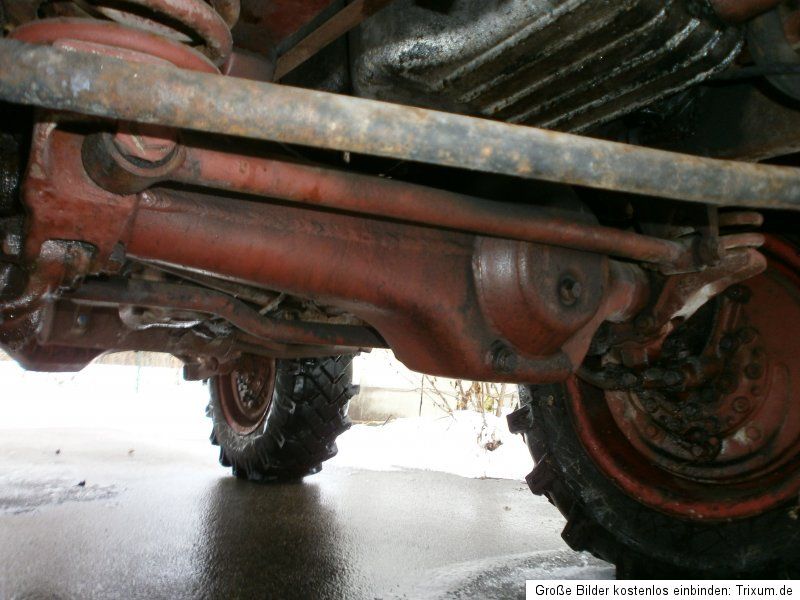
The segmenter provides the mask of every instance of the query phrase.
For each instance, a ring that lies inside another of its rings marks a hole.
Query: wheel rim
[[[732,289],[716,302],[703,348],[704,357],[716,356],[724,367],[692,392],[602,391],[576,379],[568,381],[569,405],[580,440],[598,467],[628,495],[657,510],[695,521],[740,518],[760,514],[797,498],[800,487],[800,403],[794,390],[800,382],[800,354],[795,350],[800,333],[800,258],[795,247],[771,237],[765,249],[770,262],[767,272]]]
[[[239,368],[228,374],[216,377],[216,383],[221,410],[228,425],[240,435],[248,435],[261,426],[271,406],[274,391],[276,370],[274,359],[244,359]]]

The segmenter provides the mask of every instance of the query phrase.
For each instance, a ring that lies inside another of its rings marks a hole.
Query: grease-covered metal
[[[400,0],[362,25],[354,34],[352,67],[355,90],[362,96],[471,113],[517,123],[533,124],[551,129],[581,131],[613,119],[702,81],[729,64],[741,50],[741,31],[688,9],[684,0],[617,0],[609,3],[586,0],[454,0],[442,11],[412,0]]]
[[[222,134],[341,150],[626,192],[726,206],[800,209],[800,172],[793,168],[750,164],[701,158],[493,121],[252,81],[238,80],[155,65],[129,64],[113,58],[66,52],[52,48],[32,46],[8,39],[0,41],[0,61],[16,67],[0,71],[0,98],[13,102],[119,119],[158,124]]]

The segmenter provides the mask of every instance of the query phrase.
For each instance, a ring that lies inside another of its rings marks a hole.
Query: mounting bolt
[[[758,427],[754,426],[748,426],[745,431],[748,438],[752,441],[756,441],[760,439],[762,435],[761,431]]]
[[[738,396],[733,402],[733,410],[738,413],[744,413],[749,409],[750,403],[747,397],[743,396]]]
[[[494,368],[499,372],[504,373],[512,372],[517,367],[517,355],[510,349],[504,345],[500,344],[497,344],[493,352],[493,356],[492,360]]]
[[[89,321],[89,315],[82,313],[76,316],[75,325],[78,330],[84,331],[88,327]]]
[[[560,302],[565,306],[573,306],[580,298],[583,292],[583,288],[581,283],[570,276],[565,276],[560,280],[558,290]]]

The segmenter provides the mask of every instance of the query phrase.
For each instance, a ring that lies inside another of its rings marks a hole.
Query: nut
[[[118,150],[126,157],[137,159],[150,163],[160,163],[170,157],[177,147],[175,131],[169,128],[131,124],[125,127],[121,127],[118,133],[114,136],[113,141]]]

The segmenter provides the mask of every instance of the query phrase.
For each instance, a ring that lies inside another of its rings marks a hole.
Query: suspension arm
[[[239,80],[156,65],[133,64],[113,58],[40,47],[6,39],[0,41],[0,62],[14,67],[0,71],[0,100],[116,119],[380,156],[659,197],[727,206],[800,209],[800,173],[797,169],[702,158],[458,115],[259,82]]]

